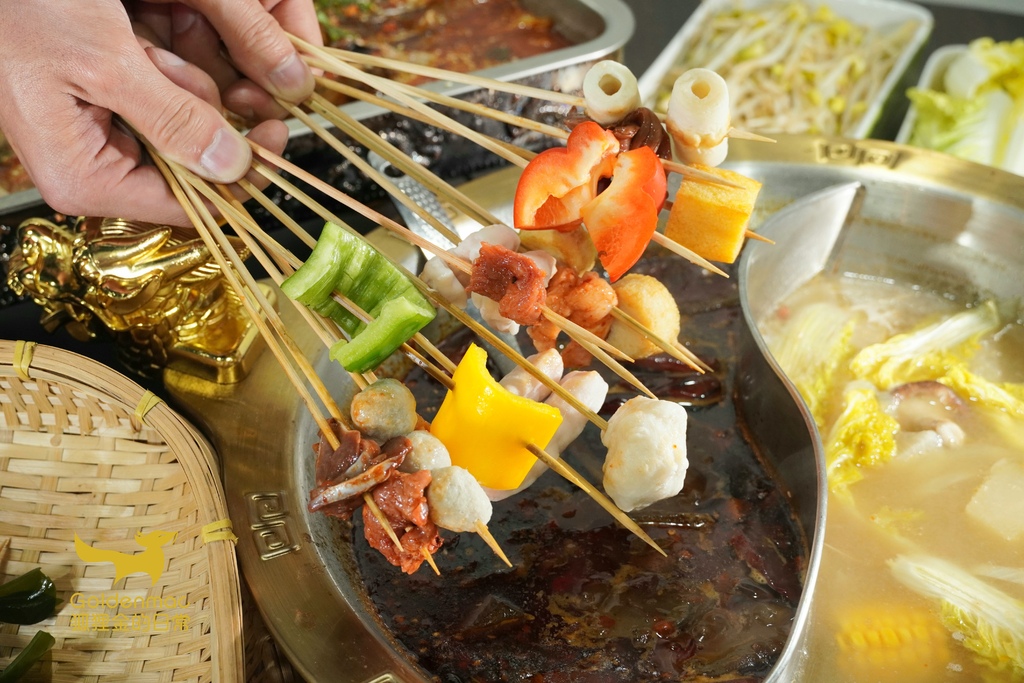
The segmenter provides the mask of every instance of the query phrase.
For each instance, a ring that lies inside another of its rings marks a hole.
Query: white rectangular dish
[[[887,123],[891,124],[893,136],[907,104],[904,94],[904,81],[908,69],[922,50],[931,32],[934,22],[932,15],[927,9],[915,4],[898,0],[807,0],[812,10],[825,5],[837,17],[875,31],[886,32],[897,29],[908,21],[914,23],[912,32],[874,96],[864,103],[865,108],[859,119],[842,134],[846,137],[861,139],[883,134]],[[672,70],[688,51],[713,17],[737,7],[749,10],[780,4],[778,0],[704,0],[639,80],[641,97],[646,106],[653,108],[659,91]]]

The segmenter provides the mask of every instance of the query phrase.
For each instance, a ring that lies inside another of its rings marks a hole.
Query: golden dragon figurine
[[[27,295],[44,309],[42,323],[49,332],[64,326],[75,339],[88,340],[110,331],[117,342],[121,361],[132,371],[150,377],[169,369],[227,384],[243,378],[263,343],[234,290],[229,286],[203,241],[187,229],[108,218],[80,218],[69,227],[34,217],[19,226],[17,245],[9,260],[8,285],[19,296]],[[244,259],[248,253],[239,242],[234,245]]]

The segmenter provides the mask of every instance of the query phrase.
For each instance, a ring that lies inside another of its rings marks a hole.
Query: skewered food
[[[632,111],[610,128],[611,132],[620,140],[620,150],[624,152],[641,147],[649,147],[660,159],[671,160],[673,156],[672,147],[672,140],[658,116],[651,110],[645,107],[641,107]]]
[[[646,145],[620,153],[620,144],[614,134],[589,120],[574,127],[565,147],[546,150],[533,159],[524,170],[517,187],[513,209],[515,227],[521,230],[575,228],[582,219],[598,253],[598,257],[613,282],[622,276],[640,257],[656,230],[659,212],[664,202],[667,184],[664,168],[653,151]],[[599,194],[598,185],[603,178],[611,178],[610,185]]]
[[[463,468],[456,466],[449,466],[431,470],[432,480],[427,492],[431,520],[439,527],[456,532],[476,532],[479,525],[485,525],[490,521],[492,513],[492,505],[482,487],[473,475]]]
[[[612,416],[601,439],[608,451],[604,466],[604,488],[620,508],[628,512],[678,494],[683,486],[688,465],[686,442],[687,415],[685,409],[676,403],[639,396],[626,402]]]
[[[369,505],[364,505],[362,513],[365,537],[370,546],[376,548],[392,564],[401,568],[403,572],[410,574],[418,570],[425,558],[424,553],[433,554],[442,545],[437,527],[431,519],[426,490],[432,480],[431,471],[423,470],[412,474],[396,472],[385,482],[373,489],[372,498],[400,543],[397,547],[379,519],[372,512]]]
[[[612,133],[593,122],[584,122],[573,129],[568,138],[565,147],[546,150],[534,158],[524,170],[517,185],[513,208],[515,227],[520,230],[543,229],[566,229],[576,226],[581,219],[581,209],[597,195],[597,180],[606,173],[620,147],[618,140]]]
[[[547,289],[547,304],[555,312],[603,339],[607,336],[612,323],[612,312],[617,302],[615,291],[609,283],[592,271],[579,275],[567,265],[559,268]],[[552,321],[545,319],[538,324],[530,327],[527,332],[538,350],[544,351],[555,347],[561,330]],[[585,367],[590,363],[591,354],[574,339],[566,345],[562,352],[564,367]]]
[[[471,345],[452,377],[455,386],[447,394],[431,426],[431,433],[438,437],[448,448],[453,464],[465,468],[485,487],[496,489],[513,489],[520,484],[536,459],[526,448],[527,443],[545,447],[563,420],[557,409],[510,393],[491,377],[486,367],[487,352],[475,345]]]
[[[609,186],[581,208],[581,216],[597,251],[599,259],[612,282],[616,281],[639,260],[657,229],[658,216],[666,197],[667,180],[661,161],[650,148],[643,146],[618,154],[613,167]]]
[[[618,303],[618,308],[643,324],[659,337],[671,341],[678,338],[681,328],[681,321],[679,309],[670,291],[657,279],[648,275],[630,273],[613,285]],[[660,347],[619,320],[613,320],[607,338],[608,342],[631,358],[637,359],[649,357],[663,351]]]
[[[408,433],[405,437],[410,441],[412,450],[408,453],[404,461],[399,468],[401,472],[412,473],[422,470],[433,470],[451,465],[451,459],[447,449],[439,439],[428,431],[422,430],[416,430]]]
[[[591,67],[584,78],[583,87],[586,114],[597,123],[603,126],[610,126],[621,121],[642,105],[637,80],[630,70],[619,62],[603,60]]]
[[[406,435],[415,429],[418,419],[416,413],[416,404],[413,393],[401,382],[391,377],[378,380],[355,395],[351,404],[350,411],[353,425],[361,432],[372,439],[382,443],[394,437]]]
[[[549,276],[529,257],[501,246],[484,243],[481,247],[480,255],[474,263],[468,290],[497,302],[499,315],[520,324],[532,325],[541,321],[541,310],[545,297],[545,288]]]
[[[545,449],[551,456],[558,458],[565,449],[580,436],[587,423],[587,418],[558,394],[550,393],[543,399],[546,404],[557,408],[562,417],[562,422]],[[606,399],[609,387],[606,381],[596,371],[573,371],[562,377],[559,383],[582,404],[595,412],[600,410]],[[521,483],[515,489],[501,490],[486,489],[485,493],[491,501],[500,501],[517,494],[531,486],[549,468],[546,464],[538,460],[531,468]]]
[[[743,244],[747,227],[761,186],[759,182],[729,170],[698,166],[703,170],[721,177],[733,183],[733,187],[683,181],[676,195],[665,229],[665,236],[709,260],[730,263],[734,263]]]
[[[673,139],[673,153],[684,163],[714,167],[720,165],[728,155],[728,143],[727,134],[731,126],[729,92],[726,82],[720,75],[708,69],[696,68],[685,72],[678,77],[673,85],[667,111],[666,126]]]
[[[340,341],[331,346],[331,357],[352,373],[372,370],[435,317],[436,313],[432,305],[415,287],[409,279],[368,243],[340,226],[328,222],[311,255],[301,267],[281,284],[283,293],[335,321],[351,338],[348,342]],[[371,322],[364,322],[333,299],[332,294],[336,289],[371,316]]]
[[[513,394],[536,401],[543,401],[550,395],[551,391],[547,386],[522,367],[517,367],[504,376],[500,381],[501,386]],[[557,349],[551,348],[528,357],[528,361],[545,375],[557,382],[561,379],[564,368],[562,358]]]
[[[542,251],[552,256],[556,262],[565,264],[573,268],[577,272],[584,272],[592,270],[597,260],[597,253],[585,227],[581,225],[571,230],[532,230],[520,232],[521,246],[528,251]]]

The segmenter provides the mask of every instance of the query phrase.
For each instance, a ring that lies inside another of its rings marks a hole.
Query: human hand
[[[135,128],[166,157],[211,180],[230,184],[248,171],[252,156],[245,139],[226,122],[221,113],[222,102],[244,117],[259,120],[283,115],[272,96],[297,102],[313,91],[313,77],[295,54],[283,30],[319,43],[319,30],[310,0],[200,0],[188,0],[188,5],[161,1],[136,4],[136,25],[146,37],[135,38],[128,12],[119,0],[94,0],[63,3],[59,10],[44,0],[0,0],[0,126],[43,196],[54,209],[73,215],[115,216],[169,224],[187,225],[186,216],[156,168],[146,164],[140,143],[119,122],[117,116]],[[251,129],[249,137],[274,151],[283,151],[288,131],[282,122],[269,120]],[[221,35],[234,63],[253,80],[241,78],[219,53]]]

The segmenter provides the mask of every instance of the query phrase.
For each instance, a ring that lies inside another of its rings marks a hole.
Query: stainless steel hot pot
[[[784,136],[775,144],[737,142],[731,145],[729,167],[764,182],[754,222],[775,244],[748,243],[738,271],[746,321],[736,389],[737,402],[751,433],[790,499],[808,547],[803,593],[788,641],[768,681],[797,681],[808,654],[802,643],[815,593],[829,588],[816,584],[826,503],[821,444],[807,411],[766,350],[756,328],[757,316],[769,310],[785,291],[825,267],[914,282],[963,295],[990,293],[1017,307],[1024,287],[1024,179],[951,158],[884,142]],[[424,681],[428,678],[379,620],[357,580],[349,549],[330,532],[325,519],[307,514],[304,503],[309,482],[308,445],[315,426],[270,355],[264,357],[244,382],[226,388],[185,383],[171,389],[212,438],[222,461],[230,510],[239,536],[238,552],[243,571],[267,626],[296,669],[310,681]],[[500,210],[510,201],[515,177],[499,173],[466,189]],[[343,405],[354,389],[321,352],[317,367]],[[317,340],[299,337],[305,351],[316,352]]]

